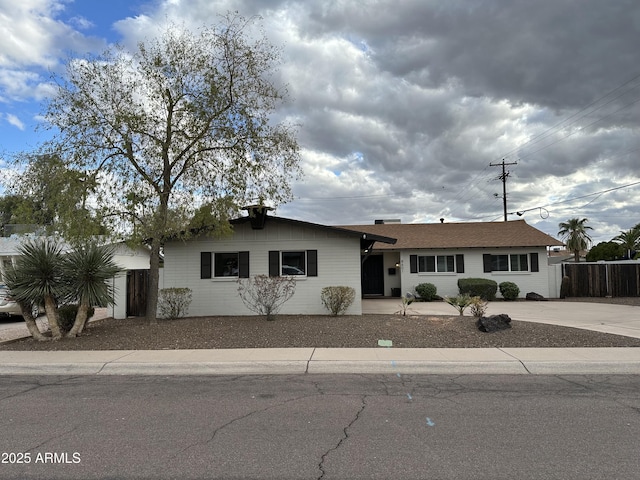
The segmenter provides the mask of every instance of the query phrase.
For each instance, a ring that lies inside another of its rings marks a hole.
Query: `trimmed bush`
[[[419,297],[425,301],[432,301],[436,299],[437,293],[437,287],[430,283],[423,283],[416,286],[415,290]]]
[[[158,311],[160,318],[171,319],[177,319],[186,315],[192,299],[192,290],[188,288],[167,288],[159,290]]]
[[[478,296],[487,301],[491,301],[495,300],[498,287],[497,282],[489,279],[481,278],[463,278],[458,280],[459,293],[463,295],[466,294],[472,297]]]
[[[512,301],[517,299],[519,295],[520,291],[519,287],[515,283],[506,281],[499,284],[499,289],[501,294],[504,299]]]
[[[78,309],[78,304],[69,304],[58,307],[58,322],[60,327],[63,332],[69,332],[74,325]],[[87,315],[87,319],[91,318],[95,314],[95,309],[92,307],[90,307]]]
[[[329,287],[324,287],[321,292],[321,299],[323,304],[333,317],[334,316],[344,314],[349,307],[353,302],[355,298],[355,289],[347,286],[331,286]]]

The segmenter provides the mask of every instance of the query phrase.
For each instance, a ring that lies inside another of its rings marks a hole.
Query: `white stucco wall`
[[[557,298],[555,290],[549,288],[549,276],[546,247],[538,248],[484,249],[434,250],[425,250],[403,251],[401,255],[402,285],[403,293],[408,291],[413,292],[416,285],[423,283],[431,283],[437,286],[437,294],[441,296],[454,296],[459,293],[457,282],[459,278],[486,278],[496,281],[498,285],[502,282],[507,281],[515,283],[520,288],[520,297],[524,298],[528,292],[534,292],[549,298]],[[465,273],[410,273],[410,255],[457,255],[464,254]],[[483,254],[501,255],[522,254],[529,254],[538,253],[539,272],[483,272]],[[498,288],[497,298],[502,298]]]
[[[348,236],[327,230],[278,223],[267,220],[264,230],[252,230],[249,224],[235,225],[233,236],[221,239],[201,237],[184,242],[178,241],[165,243],[164,287],[187,287],[193,290],[193,300],[189,309],[189,316],[226,315],[255,315],[242,302],[238,295],[238,285],[235,278],[200,279],[200,252],[211,252],[215,253],[249,251],[250,276],[268,273],[268,251],[296,251],[317,250],[318,277],[296,277],[297,283],[295,295],[281,308],[280,314],[326,314],[327,311],[321,303],[320,294],[323,287],[343,285],[353,287],[356,291],[356,299],[346,314],[361,314],[360,244],[358,236]]]

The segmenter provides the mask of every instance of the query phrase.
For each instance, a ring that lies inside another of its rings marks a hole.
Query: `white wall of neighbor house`
[[[431,283],[437,286],[437,294],[441,296],[456,296],[459,292],[457,281],[461,278],[485,278],[493,280],[499,284],[506,281],[515,283],[520,288],[520,297],[524,298],[528,292],[534,292],[549,298],[557,298],[556,287],[550,284],[550,277],[554,273],[549,271],[546,247],[534,247],[530,248],[474,249],[439,250],[412,250],[403,251],[401,255],[402,285],[403,293],[407,291],[413,292],[417,284],[424,283]],[[464,261],[464,273],[448,272],[426,272],[410,273],[410,259],[411,255],[426,256],[448,256],[463,255]],[[529,261],[529,271],[499,271],[485,272],[483,265],[483,254],[500,255],[528,255],[528,259],[532,253],[538,253],[538,272],[531,271],[531,262]],[[497,298],[502,298],[498,289]]]
[[[346,313],[356,315],[362,314],[361,294],[360,241],[357,236],[348,236],[328,230],[278,223],[268,220],[263,230],[253,230],[249,224],[235,225],[233,236],[218,239],[203,236],[184,242],[178,241],[168,242],[165,246],[164,287],[187,287],[193,291],[193,299],[189,311],[189,316],[230,315],[255,315],[244,304],[238,294],[237,277],[200,278],[201,252],[223,253],[249,251],[249,275],[269,274],[269,251],[291,252],[317,250],[317,276],[295,276],[297,282],[295,294],[281,309],[280,314],[327,314],[326,310],[321,301],[321,289],[328,286],[350,286],[356,290],[355,301]]]

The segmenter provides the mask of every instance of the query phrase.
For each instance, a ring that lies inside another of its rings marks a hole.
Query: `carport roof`
[[[353,230],[398,239],[395,245],[378,243],[374,248],[378,250],[476,248],[534,247],[563,246],[562,242],[529,225],[523,219],[505,222],[478,222],[456,223],[416,224],[403,224],[397,223],[343,226],[341,228]]]

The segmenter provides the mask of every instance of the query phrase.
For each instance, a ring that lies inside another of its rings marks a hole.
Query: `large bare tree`
[[[47,147],[72,167],[101,179],[95,203],[101,210],[101,215],[136,238],[150,242],[151,262],[147,316],[150,321],[155,322],[158,294],[159,262],[163,239],[179,231],[198,205],[207,204],[213,207],[214,217],[224,220],[243,203],[268,202],[275,205],[291,199],[290,182],[299,175],[299,149],[292,125],[274,122],[276,108],[286,97],[286,89],[278,85],[276,71],[280,59],[279,50],[268,42],[255,19],[247,20],[237,15],[226,15],[214,26],[204,26],[195,33],[182,26],[168,25],[157,38],[139,44],[135,52],[116,45],[97,57],[69,60],[65,75],[57,79],[57,92],[46,105],[46,120],[59,132]]]

